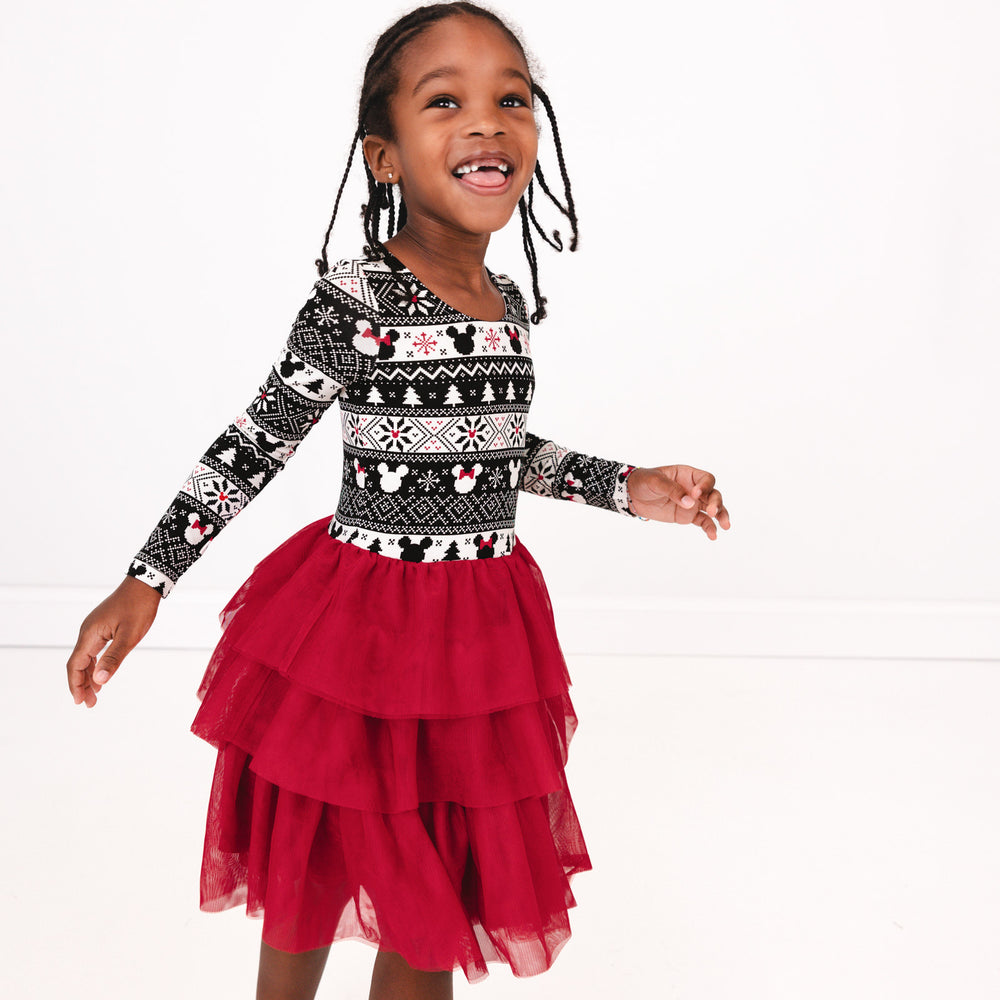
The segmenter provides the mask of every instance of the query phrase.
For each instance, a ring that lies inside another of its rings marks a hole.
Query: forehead
[[[484,18],[465,15],[457,15],[434,23],[401,51],[397,67],[399,79],[396,96],[408,98],[424,76],[445,69],[448,76],[512,76],[510,71],[515,70],[530,80],[530,72],[523,53],[500,26]]]

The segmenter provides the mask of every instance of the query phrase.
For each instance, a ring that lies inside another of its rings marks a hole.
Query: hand
[[[90,613],[82,624],[76,645],[67,663],[69,689],[77,705],[85,701],[88,708],[96,706],[96,694],[117,670],[125,657],[138,643],[149,629],[155,617],[161,597],[153,588],[132,577],[126,577],[116,590]],[[96,656],[110,640],[111,644],[98,663]]]
[[[715,478],[711,473],[685,465],[671,465],[649,468],[637,467],[628,476],[628,490],[633,510],[640,515],[654,520],[682,524],[694,524],[702,528],[711,540],[717,540],[715,518],[723,529],[728,530],[731,526],[730,518],[719,491],[715,489]]]

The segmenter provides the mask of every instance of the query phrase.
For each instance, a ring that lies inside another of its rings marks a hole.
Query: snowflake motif
[[[363,432],[364,424],[363,420],[356,414],[352,414],[347,418],[345,429],[351,443],[362,447],[364,434]]]
[[[321,326],[338,327],[342,319],[342,315],[337,306],[321,305],[315,311],[315,321],[317,326]]]
[[[485,340],[488,346],[494,350],[497,349],[500,341],[499,334],[493,329],[491,328],[485,336]]]
[[[404,450],[404,446],[413,444],[412,431],[406,428],[406,418],[386,418],[384,423],[379,426],[377,431],[381,445],[387,450],[395,449],[401,452]]]
[[[503,470],[498,469],[494,469],[490,474],[489,478],[490,486],[495,489],[499,488],[503,479],[505,478]]]
[[[514,417],[509,424],[512,444],[515,446],[519,446],[519,438],[523,431],[523,426],[520,420],[516,417]]]
[[[431,310],[428,291],[414,282],[401,282],[392,289],[392,293],[395,298],[397,307],[411,316],[416,314],[427,315]]]
[[[434,489],[437,485],[439,481],[439,476],[432,470],[427,470],[418,475],[418,486],[428,492]]]
[[[258,394],[257,400],[255,402],[257,409],[265,412],[269,412],[276,405],[278,397],[276,388],[272,388],[262,385]]]
[[[231,514],[235,516],[238,511],[235,501],[230,493],[226,490],[224,480],[211,480],[210,485],[210,493],[204,497],[207,505],[223,516]]]
[[[481,437],[487,426],[485,419],[479,416],[465,416],[457,427],[463,451],[474,450],[479,450]]]
[[[437,346],[438,340],[429,337],[426,331],[422,331],[420,335],[414,341],[414,345],[417,350],[421,350],[426,356],[431,353],[431,349]]]

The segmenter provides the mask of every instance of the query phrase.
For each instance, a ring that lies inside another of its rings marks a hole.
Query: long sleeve
[[[369,308],[325,277],[316,280],[307,302],[300,309],[285,344],[248,407],[211,443],[130,565],[127,574],[145,582],[166,598],[181,575],[202,555],[210,542],[279,472],[328,407],[354,383],[370,376],[378,349],[378,329]]]
[[[574,451],[526,431],[525,440],[526,452],[524,465],[519,484],[520,490],[542,496],[579,502],[635,517],[628,505],[627,476],[636,466]]]

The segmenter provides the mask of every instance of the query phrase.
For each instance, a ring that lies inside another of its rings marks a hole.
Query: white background
[[[1000,600],[1000,533],[991,521],[996,485],[995,333],[1000,312],[1000,157],[995,7],[989,3],[627,4],[589,11],[541,1],[508,5],[539,61],[560,120],[583,233],[576,255],[538,248],[551,318],[533,330],[538,386],[528,427],[575,449],[645,465],[686,462],[715,472],[735,526],[714,545],[693,528],[639,524],[598,511],[521,496],[518,529],[561,594]],[[308,294],[350,138],[366,48],[395,12],[380,6],[377,18],[330,4],[194,3],[21,4],[5,14],[6,165],[3,297],[11,485],[3,497],[6,543],[1,582],[113,586],[206,445],[251,399]],[[333,511],[339,484],[339,429],[335,411],[310,437],[295,460],[184,580],[184,588],[235,588],[260,556],[306,521]],[[334,230],[330,258],[357,254],[360,242],[361,167]],[[487,262],[529,285],[516,221],[493,246]],[[542,142],[548,178],[558,178],[552,147]]]
[[[661,769],[734,782],[734,761],[762,752],[718,723],[749,684],[745,709],[787,705],[787,691],[802,691],[810,710],[775,711],[767,720],[780,751],[739,793],[757,796],[770,831],[786,831],[773,804],[801,801],[799,781],[775,785],[796,755],[827,754],[842,787],[868,790],[841,801],[840,822],[871,829],[872,853],[847,849],[836,823],[806,823],[827,893],[795,896],[793,907],[762,901],[763,911],[697,880],[656,884],[661,860],[619,883],[593,872],[590,909],[607,921],[607,933],[559,961],[613,993],[603,949],[646,938],[642,951],[627,951],[628,992],[665,991],[668,996],[996,996],[997,798],[989,776],[1000,742],[978,716],[999,694],[996,331],[1000,319],[1000,13],[989,0],[566,5],[555,0],[510,0],[505,7],[540,63],[542,84],[554,100],[581,221],[579,253],[538,255],[551,318],[532,330],[537,390],[528,427],[575,449],[649,466],[683,461],[714,472],[732,515],[733,529],[712,544],[696,529],[635,521],[581,506],[521,495],[517,532],[545,570],[571,655],[615,649],[652,657],[576,660],[595,706],[579,732],[633,775],[636,808],[617,817],[697,837],[690,804]],[[24,821],[8,853],[36,874],[4,908],[29,969],[46,967],[35,950],[45,920],[78,935],[88,906],[121,911],[99,893],[129,875],[111,867],[85,904],[76,898],[75,869],[58,869],[58,886],[45,882],[70,823],[95,824],[121,795],[120,822],[141,796],[196,836],[211,764],[199,746],[188,803],[159,800],[165,775],[172,781],[176,750],[131,742],[149,789],[94,766],[115,712],[157,714],[124,672],[88,718],[59,677],[80,618],[120,577],[202,450],[251,399],[316,278],[317,257],[352,134],[360,76],[371,41],[405,7],[175,0],[175,3],[51,1],[6,6],[0,74],[5,100],[0,321],[4,333],[7,488],[1,493],[0,644],[52,653],[9,654],[8,760],[21,760],[16,812]],[[162,723],[183,735],[204,655],[152,654],[156,647],[205,646],[216,611],[262,555],[306,522],[333,512],[339,485],[339,422],[334,410],[303,445],[297,458],[213,546],[165,604],[139,663],[180,663],[188,705]],[[784,980],[778,970],[809,927],[862,942],[838,975],[815,962]],[[713,733],[719,769],[704,775],[672,728],[661,745],[639,726],[654,725],[652,706],[638,700],[670,697],[669,719]],[[694,873],[749,871],[757,855],[737,822],[719,848],[689,842]],[[359,165],[348,188],[327,256],[356,256],[361,244]],[[217,933],[211,917],[190,914],[195,871],[162,924],[164,956],[176,961],[169,935],[193,918],[201,940]],[[802,873],[780,851],[757,889],[791,904]],[[515,221],[486,258],[530,288]],[[887,759],[912,762],[895,812],[883,786],[865,784]],[[28,717],[19,704],[20,664],[46,671],[32,682],[45,707]],[[590,795],[600,774],[575,779],[595,834],[614,819]],[[140,934],[162,884],[155,865],[138,899],[133,929]],[[973,897],[957,897],[951,862],[981,872]],[[26,927],[17,908],[46,887],[56,914],[40,909]],[[68,767],[99,797],[38,793],[64,789]],[[923,913],[917,937],[894,938],[888,928]],[[972,915],[984,950],[951,933]],[[171,849],[155,827],[142,836],[155,858]],[[540,155],[550,182],[559,176],[547,134]],[[783,661],[689,659],[700,655],[781,656]],[[921,826],[913,812],[928,796],[941,805]],[[99,954],[94,988],[116,984]],[[609,831],[604,865],[620,850],[622,830]],[[862,752],[831,734],[863,731]],[[673,942],[673,966],[658,966],[658,951]],[[621,698],[621,713],[603,712],[604,696]]]

